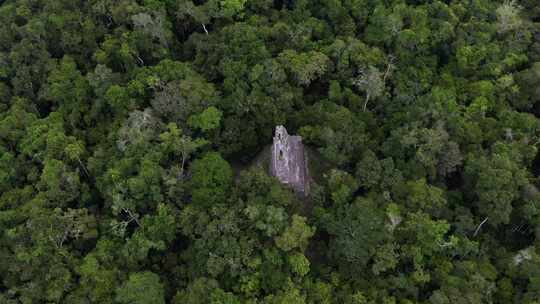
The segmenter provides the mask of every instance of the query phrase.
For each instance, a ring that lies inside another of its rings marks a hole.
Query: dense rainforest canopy
[[[540,155],[540,6],[537,0],[510,1],[488,0],[5,0],[0,6],[0,303],[273,304],[361,304],[540,303]],[[301,199],[261,168],[245,165],[271,142],[274,126],[283,124],[321,156],[327,168],[316,177],[308,199]]]

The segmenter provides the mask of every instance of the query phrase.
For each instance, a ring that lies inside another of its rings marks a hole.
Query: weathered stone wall
[[[277,126],[274,135],[270,158],[270,173],[283,183],[291,187],[296,191],[304,195],[307,195],[309,191],[309,176],[307,160],[307,156],[304,149],[301,136],[292,136],[288,134],[286,129],[282,126]]]

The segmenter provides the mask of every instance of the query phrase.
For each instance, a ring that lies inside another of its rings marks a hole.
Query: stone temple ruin
[[[270,173],[274,176],[281,182],[289,186],[302,195],[307,196],[309,191],[309,182],[308,161],[306,152],[303,145],[301,136],[292,136],[288,134],[286,128],[280,125],[276,127],[271,149],[270,162]]]

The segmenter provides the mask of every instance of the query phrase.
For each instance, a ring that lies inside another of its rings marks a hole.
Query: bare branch
[[[138,226],[141,226],[140,222],[138,220],[138,216],[134,214],[133,213],[132,211],[126,208],[122,208],[123,211],[127,213],[130,219],[129,222],[134,221],[136,222]]]
[[[487,216],[477,227],[473,235],[473,237],[477,237],[476,236],[483,225],[487,222],[488,218]]]
[[[383,82],[386,83],[386,80],[390,73],[395,67],[394,63],[396,58],[392,55],[389,55],[388,60],[387,67],[383,77]]]

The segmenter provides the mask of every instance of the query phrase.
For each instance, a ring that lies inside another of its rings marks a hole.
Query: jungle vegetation
[[[0,5],[0,303],[271,304],[416,304],[540,303],[540,155],[540,7],[537,0],[510,1],[488,0],[5,0]],[[326,169],[316,178],[309,199],[301,199],[258,166],[244,166],[271,142],[275,125],[284,125],[324,159]]]

